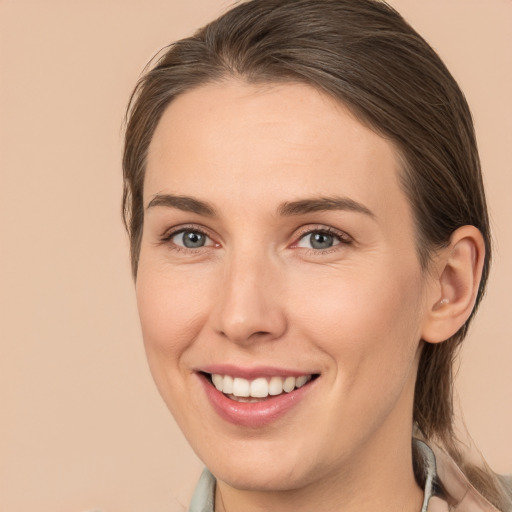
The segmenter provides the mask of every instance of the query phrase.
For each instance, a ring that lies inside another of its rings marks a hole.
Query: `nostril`
[[[250,333],[239,331],[233,329],[230,331],[228,330],[227,332],[224,330],[219,331],[219,333],[222,337],[234,340],[235,341],[253,341],[264,338],[272,337],[272,333],[268,331],[257,331]]]

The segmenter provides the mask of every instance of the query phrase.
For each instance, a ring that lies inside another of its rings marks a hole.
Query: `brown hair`
[[[132,272],[136,278],[143,223],[143,184],[147,152],[154,131],[165,109],[176,96],[197,86],[236,77],[250,83],[291,81],[309,84],[342,102],[365,124],[394,143],[403,161],[402,184],[412,206],[416,224],[418,257],[423,266],[427,270],[432,252],[448,243],[452,233],[461,225],[474,225],[482,232],[486,247],[484,267],[475,309],[482,297],[488,274],[491,250],[489,223],[472,119],[466,100],[454,79],[436,53],[392,7],[379,0],[252,0],[240,4],[190,37],[169,46],[153,68],[141,78],[132,96],[128,112],[123,164],[124,174],[123,212],[131,243]],[[413,415],[415,424],[425,438],[440,441],[459,463],[464,463],[454,443],[452,383],[453,379],[453,359],[465,334],[474,311],[465,325],[447,341],[437,344],[424,343],[417,377]],[[489,471],[475,473],[468,465],[467,472],[475,485],[487,498],[498,506],[503,506],[505,497]]]

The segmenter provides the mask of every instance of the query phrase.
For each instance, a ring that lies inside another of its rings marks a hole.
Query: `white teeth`
[[[296,381],[295,377],[287,377],[284,381],[283,386],[283,390],[288,393],[294,390]]]
[[[233,378],[233,389],[232,394],[239,397],[250,397],[250,384],[248,380],[241,378]]]
[[[308,382],[309,378],[309,376],[299,376],[301,377],[297,377],[296,380],[295,386],[298,388],[302,387],[303,386]]]
[[[265,398],[269,395],[274,396],[282,394],[284,392],[288,393],[305,385],[311,379],[312,375],[304,375],[297,377],[290,376],[286,377],[275,376],[268,379],[264,377],[257,378],[251,381],[241,378],[218,374],[212,374],[211,379],[216,389],[228,395],[232,395],[235,397],[246,398],[250,397],[255,398]]]
[[[224,379],[222,376],[222,375],[217,374],[213,374],[212,377],[212,381],[217,390],[221,391],[222,393],[223,389],[223,383]]]
[[[231,376],[227,375],[223,377],[223,383],[222,392],[226,394],[233,394],[233,379]]]
[[[250,396],[257,398],[264,398],[268,396],[269,390],[269,386],[267,380],[264,378],[257,378],[251,382],[250,387]]]
[[[280,377],[272,377],[269,382],[269,395],[275,396],[281,394],[283,391],[283,379]]]

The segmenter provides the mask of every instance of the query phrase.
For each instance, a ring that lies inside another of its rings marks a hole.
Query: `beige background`
[[[231,0],[89,0],[0,0],[0,106],[1,154],[0,217],[0,512],[81,512],[98,508],[106,512],[183,511],[201,467],[182,437],[155,390],[145,362],[129,273],[127,243],[120,219],[120,127],[129,93],[145,63],[160,47],[192,31],[228,6]],[[512,384],[511,380],[512,346],[510,328],[512,297],[512,202],[509,195],[512,188],[512,0],[393,0],[394,4],[439,52],[463,87],[474,112],[496,239],[496,257],[488,295],[464,351],[457,387],[469,430],[491,464],[501,472],[512,470]]]

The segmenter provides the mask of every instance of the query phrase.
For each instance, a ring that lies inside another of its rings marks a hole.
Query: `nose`
[[[222,336],[238,344],[253,343],[257,340],[276,340],[283,336],[287,329],[287,320],[285,312],[285,306],[282,300],[283,278],[277,263],[259,255],[253,254],[247,255],[232,256],[227,263],[221,280],[217,305],[214,320],[217,332]]]

